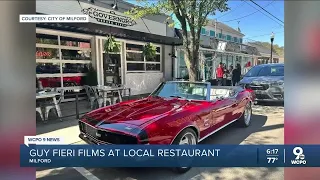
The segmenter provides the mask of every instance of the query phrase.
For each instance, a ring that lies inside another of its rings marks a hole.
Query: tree
[[[174,13],[178,20],[181,25],[183,40],[183,46],[188,57],[185,60],[189,73],[189,81],[197,81],[198,79],[197,73],[199,65],[199,56],[200,38],[201,28],[207,24],[207,19],[208,15],[214,15],[217,10],[221,12],[224,12],[230,9],[227,7],[227,0],[168,0],[150,1],[150,2],[143,0],[144,1],[139,0],[142,6],[132,8],[130,11],[126,12],[126,14],[131,15],[134,19],[138,19],[150,15],[156,15],[166,13]]]
[[[277,45],[279,44],[274,44],[273,47],[273,51],[277,53],[280,57],[283,57],[284,55],[284,47],[282,46]],[[263,46],[269,49],[270,49],[271,45],[271,43],[269,42],[256,42],[259,43]]]

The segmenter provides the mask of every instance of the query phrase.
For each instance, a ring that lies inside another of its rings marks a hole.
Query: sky
[[[280,22],[251,2],[249,1],[234,1],[228,1],[229,11],[223,13],[217,12],[215,16],[207,17],[211,19],[217,18],[218,22],[222,22],[234,28],[238,28],[238,20],[239,22],[239,26],[242,33],[245,34],[244,40],[250,40],[259,41],[270,42],[270,36],[273,31],[275,36],[274,40],[274,44],[278,44],[280,46],[284,46],[284,26],[282,22]],[[264,1],[258,0],[260,1],[255,0],[255,2],[273,15],[279,19],[284,22],[284,1],[274,0]]]
[[[242,33],[245,34],[244,42],[249,41],[257,41],[270,42],[270,38],[272,31],[274,34],[274,44],[278,44],[280,46],[284,46],[284,27],[283,23],[279,21],[253,3],[249,1],[233,0],[229,0],[228,3],[230,10],[222,13],[218,12],[213,16],[207,17],[210,19],[217,19],[218,22],[222,22],[236,29],[238,28],[238,20],[239,22],[239,26]],[[261,0],[256,0],[254,1],[270,13],[279,19],[284,22],[284,1],[274,0],[263,1]],[[137,4],[134,0],[129,0],[130,3]]]

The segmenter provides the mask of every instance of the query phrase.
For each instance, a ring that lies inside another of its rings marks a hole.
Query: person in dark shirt
[[[232,85],[235,86],[239,83],[241,76],[241,68],[240,64],[237,64],[236,67],[232,72]]]
[[[228,83],[232,86],[233,85],[232,80],[232,74],[234,67],[233,69],[233,65],[230,65],[228,70],[228,74],[227,79],[230,83]]]
[[[216,70],[216,77],[218,85],[218,86],[222,86],[223,85],[223,81],[224,71],[223,65],[221,62]]]
[[[223,72],[224,72],[223,76],[223,80],[222,83],[223,81],[222,85],[225,86],[227,85],[227,77],[229,73],[227,68],[225,63],[224,65],[223,63]]]

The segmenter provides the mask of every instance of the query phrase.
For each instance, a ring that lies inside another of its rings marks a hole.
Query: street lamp
[[[271,50],[270,59],[270,63],[273,63],[272,54],[273,56],[273,44],[274,38],[274,34],[273,31],[270,37],[271,43]]]

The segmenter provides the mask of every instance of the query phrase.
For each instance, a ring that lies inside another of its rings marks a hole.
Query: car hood
[[[239,82],[242,84],[249,84],[253,82],[267,82],[267,83],[271,82],[284,81],[284,76],[260,76],[258,77],[245,77]]]
[[[121,103],[113,106],[110,106],[96,110],[86,114],[84,118],[88,117],[87,118],[88,123],[94,126],[100,126],[104,124],[122,123],[129,124],[137,126],[140,126],[150,121],[157,120],[182,110],[189,103],[188,107],[198,104],[190,101],[176,98],[171,98],[149,97],[147,98],[135,101]]]

